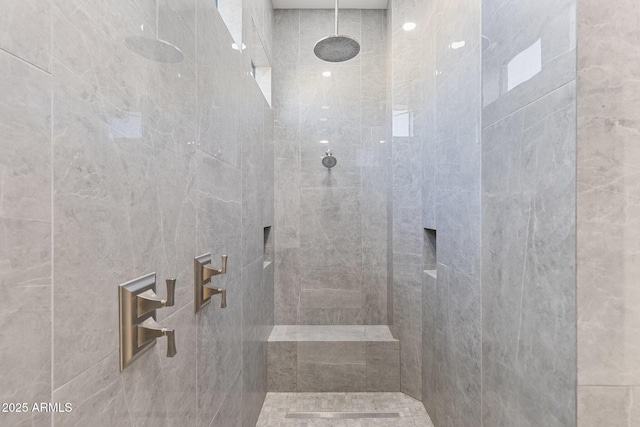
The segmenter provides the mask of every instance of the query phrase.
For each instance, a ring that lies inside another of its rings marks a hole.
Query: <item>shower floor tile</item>
[[[389,393],[301,393],[282,393],[268,392],[259,418],[256,427],[286,426],[297,427],[325,427],[329,426],[352,427],[378,426],[399,427],[411,426],[434,427],[421,402],[399,392]],[[336,413],[337,418],[343,412],[370,414],[399,414],[398,418],[359,418],[347,419],[287,418],[287,413],[302,413],[300,412],[325,415],[334,415],[324,413]]]

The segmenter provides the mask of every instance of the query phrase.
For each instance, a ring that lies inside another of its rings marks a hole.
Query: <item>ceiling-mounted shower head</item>
[[[360,49],[359,43],[349,36],[341,35],[335,35],[326,37],[318,41],[314,47],[314,52],[317,57],[328,62],[343,62],[352,59],[359,53]]]
[[[335,35],[329,36],[321,39],[314,45],[314,54],[320,59],[329,62],[341,62],[349,60],[357,56],[360,50],[360,46],[358,42],[350,36],[344,35],[339,35],[338,28],[338,0],[335,1]]]
[[[330,149],[326,151],[326,153],[325,157],[323,157],[322,161],[322,165],[329,169],[333,168],[337,163],[337,159],[331,154],[331,150]]]

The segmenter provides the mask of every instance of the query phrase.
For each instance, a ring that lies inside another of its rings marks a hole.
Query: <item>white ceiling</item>
[[[335,0],[272,0],[273,6],[276,9],[335,9]],[[388,0],[340,0],[339,5],[340,9],[387,9]]]

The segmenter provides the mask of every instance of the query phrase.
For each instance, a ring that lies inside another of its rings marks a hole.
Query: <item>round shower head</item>
[[[323,38],[316,43],[314,47],[314,54],[320,59],[329,62],[341,62],[349,60],[357,56],[360,50],[360,46],[358,42],[349,36],[343,35],[334,35]]]
[[[331,154],[331,150],[327,150],[325,157],[323,157],[322,162],[323,166],[324,166],[329,169],[333,168],[337,163],[337,159]]]
[[[341,62],[349,60],[355,57],[360,52],[360,45],[356,40],[349,36],[339,34],[338,18],[339,8],[338,0],[335,0],[335,34],[321,39],[314,45],[314,54],[320,59],[329,62]]]
[[[180,63],[184,58],[184,54],[181,49],[174,45],[161,39],[149,38],[141,36],[130,36],[125,39],[125,44],[127,48],[137,54],[146,58],[157,62],[172,63]]]

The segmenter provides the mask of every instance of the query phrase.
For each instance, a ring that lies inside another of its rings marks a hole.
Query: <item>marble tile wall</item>
[[[575,83],[571,82],[488,127],[483,130],[483,243],[484,247],[483,282],[483,415],[485,425],[531,425],[566,426],[575,424],[575,251]]]
[[[391,41],[391,85],[390,100],[391,128],[389,167],[390,171],[391,227],[389,246],[393,274],[391,283],[393,296],[392,312],[393,316],[392,329],[394,336],[401,342],[400,367],[401,391],[417,399],[422,398],[420,377],[422,360],[421,356],[422,298],[421,279],[422,263],[421,216],[422,140],[425,129],[422,115],[423,87],[424,81],[421,77],[421,49],[425,28],[422,24],[415,31],[405,32],[402,28],[403,23],[421,16],[426,2],[390,2],[391,16],[387,30],[387,36]]]
[[[4,1],[0,6],[0,66],[4,77],[0,105],[2,157],[0,161],[0,204],[1,240],[0,285],[7,296],[0,305],[2,401],[71,402],[73,412],[54,414],[53,425],[132,425],[254,426],[266,393],[266,343],[273,321],[273,266],[263,265],[263,227],[273,226],[273,113],[247,71],[251,43],[246,42],[246,55],[232,48],[232,38],[211,1],[185,0],[83,2],[70,0],[61,2]],[[176,306],[158,311],[159,323],[176,329],[178,355],[174,358],[165,358],[164,340],[123,372],[118,373],[118,326],[117,285],[155,270],[160,283],[167,277],[177,277]],[[222,311],[217,300],[195,316],[192,303],[192,257],[211,250],[215,261],[222,254],[229,255],[228,272],[215,283],[228,289],[228,307]],[[177,63],[151,61],[127,49],[126,37],[142,35],[166,40],[180,47],[185,57]],[[244,23],[254,21],[267,51],[272,52],[273,11],[269,1],[244,1]],[[51,414],[0,414],[1,425],[51,425]]]
[[[640,89],[637,78],[640,67],[640,33],[638,23],[640,7],[637,2],[623,1],[611,4],[587,0],[580,0],[578,4],[578,73],[577,106],[578,115],[577,144],[577,215],[577,219],[578,401],[578,425],[582,427],[599,425],[618,426],[636,425],[640,423],[637,403],[640,374],[640,296],[638,289],[640,270],[638,259],[639,225],[638,134],[640,119]]]
[[[392,108],[394,117],[392,154],[393,206],[393,329],[401,343],[401,390],[423,401],[436,425],[477,425],[480,419],[481,346],[480,339],[480,107],[480,1],[432,2],[395,0],[391,3],[393,18],[389,33],[392,38]],[[424,252],[425,228],[437,230],[437,279],[424,273],[428,263],[433,268],[432,255]],[[411,118],[408,131],[397,125],[402,122],[397,116],[406,110]],[[416,22],[416,30],[406,31],[401,26],[406,22]],[[451,42],[465,42],[461,49],[450,49]]]
[[[275,172],[275,299],[276,303],[275,320],[276,324],[385,324],[387,301],[386,229],[387,217],[385,144],[386,132],[385,57],[384,10],[346,10],[340,14],[341,32],[352,35],[361,42],[361,53],[345,63],[327,63],[315,57],[313,47],[316,41],[333,32],[333,10],[277,10],[275,16],[274,56]],[[331,171],[322,166],[321,159],[330,148],[339,162]],[[326,71],[333,73],[328,78],[321,74]]]
[[[482,409],[484,426],[567,426],[576,424],[576,363],[575,262],[576,168],[575,0],[515,4],[497,0],[483,0],[482,17],[483,53],[482,214]]]
[[[428,2],[393,0],[392,7],[392,79],[391,107],[394,117],[408,109],[411,119],[408,131],[393,125],[392,168],[393,330],[401,342],[401,385],[403,392],[421,397],[436,425],[571,425],[575,420],[575,331],[574,294],[575,132],[575,40],[575,5],[571,1],[515,5],[507,1]],[[437,229],[437,278],[423,272],[428,259],[422,248],[424,228]],[[530,70],[514,69],[520,52],[530,55],[540,37],[540,70],[524,78]],[[400,29],[404,22],[416,22],[416,29],[408,33]]]
[[[52,248],[51,179],[51,95],[52,79],[48,69],[50,49],[41,52],[39,46],[50,46],[50,32],[42,30],[50,21],[50,11],[39,9],[34,3],[24,4],[16,3],[12,5],[12,16],[28,15],[35,9],[34,20],[29,22],[33,29],[32,37],[19,43],[13,41],[9,34],[11,26],[4,22],[10,16],[1,8],[2,31],[0,29],[0,71],[4,77],[0,83],[0,228],[0,290],[3,296],[0,300],[0,380],[0,402],[32,402],[51,401]],[[38,415],[29,413],[0,413],[0,423],[8,425],[50,425],[51,414]],[[15,31],[30,31],[26,27]]]

